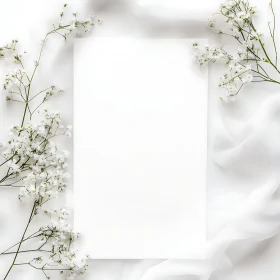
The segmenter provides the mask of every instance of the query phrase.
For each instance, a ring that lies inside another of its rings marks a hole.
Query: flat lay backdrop
[[[280,192],[279,188],[280,152],[280,88],[263,84],[250,85],[241,94],[235,103],[223,104],[219,101],[219,90],[217,86],[221,70],[210,65],[209,70],[209,114],[208,143],[207,224],[209,245],[207,259],[199,261],[187,260],[106,260],[90,261],[87,279],[114,280],[193,280],[201,279],[222,280],[247,280],[278,279],[280,275],[280,240],[279,236],[280,214]],[[208,38],[212,41],[217,39],[221,45],[227,41],[221,41],[207,29],[207,17],[218,10],[220,0],[199,0],[193,1],[171,0],[93,0],[89,2],[81,1],[72,2],[82,14],[93,11],[97,17],[103,19],[103,24],[97,27],[91,36],[136,36],[192,38]],[[40,41],[53,22],[57,19],[61,6],[59,1],[21,0],[5,1],[1,0],[0,19],[0,44],[4,44],[15,38],[20,40],[30,56],[38,51]],[[73,117],[72,107],[73,87],[73,47],[71,43],[66,46],[60,38],[48,43],[42,63],[46,64],[39,72],[42,78],[36,85],[55,84],[65,89],[64,93],[49,103],[49,107],[60,111],[67,123],[72,123]],[[18,203],[16,190],[0,189],[0,251],[4,250],[20,238],[28,215],[28,206]],[[3,92],[0,96],[0,142],[5,141],[9,126],[19,121],[23,109],[13,104],[7,104]],[[45,279],[41,273],[28,269],[15,269],[9,279]],[[264,32],[268,16],[268,0],[254,0],[261,12],[259,16],[263,23],[258,26]],[[0,277],[4,275],[11,260],[7,257],[0,258]],[[70,188],[62,202],[72,208],[72,186],[70,180]],[[0,62],[0,79],[5,76],[6,62]],[[61,141],[67,149],[72,150],[72,141]],[[195,89],[190,88],[188,95],[195,94]],[[276,10],[280,11],[280,3],[275,2]],[[71,158],[69,172],[72,172]]]

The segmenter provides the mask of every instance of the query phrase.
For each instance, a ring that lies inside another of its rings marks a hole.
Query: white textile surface
[[[209,246],[207,259],[203,261],[181,260],[108,260],[90,261],[87,279],[112,280],[246,280],[280,279],[280,240],[279,236],[280,214],[280,191],[279,187],[280,153],[280,89],[261,84],[248,86],[234,104],[221,104],[218,98],[219,93],[217,85],[220,73],[210,65],[209,116],[208,195],[207,200],[208,230]],[[130,36],[171,37],[195,37],[216,39],[206,27],[208,23],[199,21],[217,11],[219,0],[178,1],[172,0],[159,1],[129,0],[95,0],[94,4],[80,1],[80,6],[87,5],[87,11],[91,9],[104,20],[103,25],[96,30],[95,34],[117,34]],[[12,31],[17,31],[18,38],[24,38],[28,48],[41,39],[50,17],[58,12],[58,5],[53,5],[48,1],[24,1],[27,9],[19,8],[15,5],[5,11],[5,7],[11,5],[9,1],[2,1],[0,16],[1,28],[1,44],[13,37]],[[4,249],[21,235],[24,224],[20,219],[24,210],[18,206],[15,192],[8,190],[1,190],[0,203],[1,214],[0,221],[0,247]],[[68,90],[57,102],[52,104],[55,109],[60,109],[68,122],[73,120],[68,106],[71,96],[71,53],[69,48],[59,45],[63,50],[63,56],[59,58],[57,49],[54,53],[48,53],[49,58],[48,65],[49,69],[58,69],[49,78],[66,83]],[[1,111],[2,119],[1,136],[7,134],[7,128],[19,118],[20,112],[11,113],[12,107],[5,105],[1,96]],[[44,279],[44,276],[34,271],[27,274],[13,273],[10,279]],[[266,15],[268,0],[255,0],[256,4],[261,7],[263,20],[267,20]],[[0,277],[6,270],[8,263],[0,261]],[[39,25],[29,23],[33,16],[39,21]],[[17,0],[15,2],[22,6],[23,1]],[[276,11],[280,10],[279,2],[277,6]],[[14,27],[9,29],[7,22]],[[45,29],[40,34],[40,28]]]

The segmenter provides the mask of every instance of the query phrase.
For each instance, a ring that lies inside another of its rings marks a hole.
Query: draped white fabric
[[[247,280],[278,279],[280,274],[280,240],[279,236],[280,216],[280,191],[279,187],[280,155],[280,88],[261,84],[250,85],[241,94],[234,104],[223,104],[219,101],[218,80],[222,70],[210,65],[209,114],[209,141],[207,214],[208,218],[208,255],[206,260],[105,260],[89,261],[89,272],[86,279],[114,280]],[[92,10],[104,20],[103,25],[96,29],[95,36],[113,35],[164,37],[203,37],[217,40],[206,27],[208,22],[200,22],[206,16],[210,15],[218,9],[218,0],[175,1],[170,0],[161,5],[161,1],[127,0],[92,0],[91,3],[79,1],[79,6],[84,6],[86,10]],[[3,190],[0,200],[1,218],[1,248],[5,248],[21,234],[24,224],[19,218],[23,213],[16,200],[16,194]],[[1,42],[5,42],[5,33],[8,41],[13,35],[4,28],[7,20],[13,18],[13,22],[18,21],[11,8],[4,13],[7,1],[2,1],[1,24]],[[12,109],[3,103],[1,98],[2,126],[1,131],[7,132],[7,128],[18,119],[19,113],[14,114],[8,113]],[[40,10],[36,16],[45,30],[50,15],[57,14],[58,5],[53,5],[49,2],[44,4],[48,9]],[[61,66],[65,71],[58,71],[49,78],[61,79],[60,85],[70,80],[72,63],[68,62]],[[14,29],[21,38],[29,32],[19,33],[20,28],[35,28],[37,33],[30,33],[39,41],[44,32],[39,32],[41,27],[34,25],[24,25],[24,18],[21,18]],[[59,108],[71,123],[72,117],[66,105],[71,95],[65,94],[57,103],[50,103],[55,109]],[[66,56],[58,58],[57,52],[49,54],[48,68],[56,66],[70,58],[69,49]],[[255,0],[256,5],[261,8],[261,21],[267,21],[267,0]],[[26,1],[27,17],[31,18],[39,6],[33,8],[35,1]],[[25,279],[44,279],[43,275],[29,272]],[[0,271],[1,275],[6,271],[7,263],[0,261]],[[30,37],[24,40],[31,46],[33,41]],[[280,4],[275,1],[276,11],[280,11]],[[7,207],[13,207],[13,211],[7,212]],[[14,273],[14,279],[20,276]]]

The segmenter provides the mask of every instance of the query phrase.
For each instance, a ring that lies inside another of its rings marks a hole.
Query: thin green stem
[[[42,45],[40,50],[38,59],[36,63],[32,74],[30,80],[29,78],[29,82],[28,89],[26,99],[26,103],[22,120],[21,124],[21,128],[24,124],[24,120],[25,121],[26,114],[29,104],[30,100],[29,99],[30,94],[31,86],[32,83],[37,69],[41,60],[42,55],[46,40],[47,40],[48,36],[56,31],[69,27],[71,25],[64,25],[66,26],[61,26],[47,33],[44,38],[42,42]]]
[[[36,202],[35,202],[32,209],[30,216],[25,229],[22,236],[20,241],[19,244],[19,245],[14,258],[12,263],[5,276],[3,280],[7,279],[7,278],[13,267],[14,266],[18,255],[22,244],[26,233],[29,226],[33,217],[33,214],[35,210],[36,206]]]
[[[27,250],[19,251],[18,254],[22,253],[35,252],[53,252],[49,250],[34,249],[30,250]],[[18,252],[16,251],[12,252],[7,252],[2,254],[2,255],[6,255],[15,254]]]
[[[23,240],[23,242],[24,242],[33,238],[39,237],[40,235],[35,236],[36,234],[40,232],[41,231],[38,231],[32,234],[28,237]],[[11,246],[7,249],[1,253],[0,254],[0,255],[4,255],[5,253],[19,244],[20,242],[17,243]]]
[[[273,41],[275,53],[275,63],[277,67],[278,59],[278,55],[276,43],[275,38],[276,21],[276,17],[273,6],[273,0],[271,0],[270,5],[273,17],[273,31],[271,32],[271,36]]]
[[[40,94],[50,89],[52,87],[49,87],[41,91],[31,98],[29,101],[30,102]]]

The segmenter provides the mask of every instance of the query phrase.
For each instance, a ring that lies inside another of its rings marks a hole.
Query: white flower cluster
[[[250,35],[250,40],[253,41],[259,41],[262,37],[263,35],[264,34],[258,31],[252,31],[252,33]]]
[[[10,175],[16,176],[23,175],[22,180],[24,184],[20,191],[19,198],[30,196],[40,201],[47,200],[57,195],[57,192],[63,192],[66,186],[65,179],[69,176],[67,172],[64,171],[67,166],[66,162],[68,155],[68,151],[59,151],[58,147],[50,139],[58,135],[69,133],[70,127],[65,128],[61,124],[60,115],[57,113],[51,113],[46,109],[39,113],[41,113],[43,120],[37,125],[30,123],[20,128],[19,126],[14,126],[11,130],[10,134],[12,138],[8,143],[8,146],[3,155],[10,170]]]
[[[45,267],[57,267],[57,269],[68,267],[66,271],[62,269],[60,273],[66,274],[67,280],[74,279],[78,275],[85,275],[88,266],[86,262],[89,256],[82,256],[75,250],[70,247],[76,239],[77,239],[79,235],[73,231],[70,225],[66,221],[69,214],[68,210],[64,208],[60,209],[43,210],[47,214],[51,219],[50,225],[49,225],[40,229],[40,244],[44,244],[42,245],[48,244],[51,249],[51,253],[49,258],[46,263]]]
[[[219,86],[224,88],[226,89],[228,94],[225,97],[221,97],[221,99],[228,102],[229,101],[234,101],[236,96],[239,91],[239,90],[243,85],[244,84],[252,82],[253,78],[252,74],[251,73],[251,65],[242,65],[238,63],[230,63],[229,66],[230,71],[230,75],[228,74],[224,74],[221,79],[221,82]]]
[[[50,252],[46,258],[42,256],[34,258],[28,264],[36,269],[40,269],[45,273],[51,270],[57,270],[69,280],[74,279],[76,276],[85,275],[88,267],[87,262],[88,256],[81,255],[78,251],[72,248],[73,242],[78,238],[79,234],[75,233],[67,221],[69,211],[64,208],[59,209],[43,210],[42,206],[60,192],[64,191],[66,187],[65,179],[69,176],[65,169],[67,165],[66,161],[68,156],[68,151],[59,151],[58,146],[49,139],[59,135],[71,135],[71,126],[65,128],[61,123],[60,115],[57,113],[51,113],[46,109],[40,112],[42,120],[35,124],[29,123],[23,127],[15,126],[11,128],[11,139],[8,143],[8,147],[3,154],[6,164],[9,169],[8,174],[17,182],[22,181],[24,186],[20,188],[19,199],[21,200],[25,197],[32,197],[35,206],[34,215],[43,212],[50,217],[50,221],[47,226],[42,226],[35,235],[40,238],[38,250]],[[42,267],[43,261],[45,263]]]
[[[44,96],[43,99],[44,102],[49,100],[52,97],[56,95],[61,92],[63,92],[63,90],[61,89],[56,88],[55,86],[51,86],[49,90],[46,91]]]
[[[209,27],[214,29],[220,34],[224,34],[232,36],[238,39],[245,39],[247,36],[246,40],[250,40],[257,41],[262,37],[262,33],[255,30],[252,26],[252,19],[256,12],[255,7],[251,6],[248,0],[230,0],[226,1],[226,3],[221,5],[220,12],[219,14],[215,14],[215,16],[222,15],[224,18],[228,28],[226,31],[222,30],[216,26],[216,20],[214,16],[209,17]],[[243,31],[244,36],[240,36]],[[250,33],[252,29],[252,34]]]
[[[89,18],[85,21],[82,24],[81,22],[77,17],[77,13],[73,13],[73,17],[71,21],[71,31],[76,30],[77,30],[81,27],[83,27],[85,32],[89,32],[95,24],[94,23],[93,18],[93,14],[90,14],[90,18]]]
[[[255,7],[250,6],[249,1],[247,0],[228,0],[226,3],[221,5],[221,13],[226,17],[226,21],[229,25],[234,26],[238,28],[244,28],[248,27],[252,19],[253,15],[257,14],[256,13]]]
[[[201,65],[201,66],[210,62],[215,62],[218,60],[227,58],[227,55],[225,51],[224,50],[213,45],[211,46],[207,44],[207,46],[206,44],[202,50],[197,42],[193,42],[192,44],[194,49],[194,53],[197,63]]]
[[[259,41],[263,34],[255,30],[255,27],[252,27],[252,21],[253,17],[256,13],[255,7],[251,6],[248,0],[228,0],[225,4],[221,4],[220,13],[215,15],[216,16],[220,14],[224,18],[228,28],[227,30],[222,30],[216,26],[216,21],[214,16],[209,18],[209,27],[215,29],[218,34],[224,34],[232,36],[238,40],[242,39],[247,41],[251,40],[252,41]],[[243,33],[243,35],[240,34]]]
[[[252,56],[245,50],[239,48],[235,56],[229,54],[224,50],[213,45],[213,46],[206,45],[201,48],[197,42],[193,42],[194,53],[197,63],[200,65],[206,64],[210,62],[215,62],[219,60],[224,60],[227,66],[229,71],[221,77],[221,82],[219,86],[227,90],[227,95],[221,98],[222,100],[227,101],[234,101],[236,96],[243,84],[252,82],[254,76],[251,74],[252,66],[249,64],[244,64],[243,61],[250,59]]]
[[[10,71],[6,74],[5,81],[3,87],[4,89],[7,93],[6,100],[9,101],[26,102],[27,94],[26,89],[28,86],[29,81],[28,79],[27,72],[23,69],[15,69],[11,70],[8,70]],[[35,95],[34,98],[30,97],[29,98],[31,101],[40,94],[44,93],[42,103],[46,102],[47,101],[52,97],[63,91],[64,90],[59,89],[55,86],[51,86]]]
[[[4,84],[3,86],[4,90],[9,91],[7,92],[11,93],[15,90],[20,90],[25,83],[27,78],[26,73],[27,72],[23,69],[12,69],[14,70],[9,70],[9,71],[6,75]]]
[[[228,30],[224,31],[218,29],[215,25],[215,20],[212,16],[209,20],[209,26],[216,29],[219,34],[225,34],[230,35],[234,37],[239,40],[240,39],[246,40],[247,43],[257,41],[259,41],[263,35],[263,34],[255,29],[255,27],[252,27],[252,19],[256,12],[255,7],[250,6],[249,0],[228,0],[226,4],[221,4],[221,15],[225,17],[225,20],[228,25]]]
[[[274,80],[269,78],[261,63],[267,63],[276,68],[272,63],[264,49],[263,36],[261,32],[257,31],[253,23],[253,17],[256,12],[255,8],[251,6],[248,0],[227,0],[226,3],[221,5],[220,13],[209,18],[209,27],[215,29],[221,35],[229,36],[236,40],[238,45],[236,53],[229,53],[223,48],[212,45],[199,46],[197,42],[193,43],[194,54],[197,62],[200,66],[210,62],[223,61],[227,67],[228,71],[222,76],[220,86],[226,89],[227,95],[221,99],[227,101],[232,101],[239,92],[243,85],[254,81],[254,77],[258,77],[258,81]],[[227,30],[223,31],[216,27],[216,16],[218,15],[222,16],[225,20],[227,24]],[[270,30],[273,37],[274,36],[271,28]],[[258,74],[253,77],[252,73]]]
[[[90,15],[88,19],[84,20],[83,21],[78,18],[77,13],[72,13],[72,17],[69,21],[68,18],[67,13],[65,10],[68,6],[68,4],[64,4],[64,11],[60,14],[60,19],[59,23],[58,28],[62,28],[65,29],[66,33],[64,34],[64,38],[65,38],[74,31],[75,31],[76,34],[79,34],[81,30],[82,30],[86,33],[90,31],[95,25],[94,17],[93,13],[90,13]],[[98,18],[97,23],[101,23],[101,19],[100,21]]]
[[[22,54],[20,54],[17,50],[17,46],[18,40],[12,40],[10,44],[6,44],[5,46],[0,48],[0,59],[2,59],[11,56],[13,58],[13,62],[16,63],[21,63],[22,58],[25,53],[26,55],[26,52],[25,52]]]

